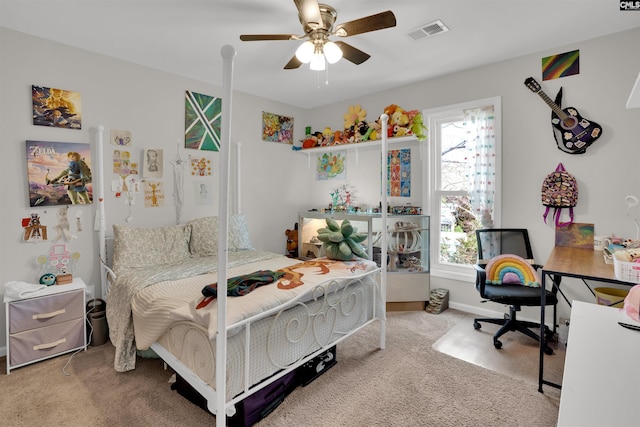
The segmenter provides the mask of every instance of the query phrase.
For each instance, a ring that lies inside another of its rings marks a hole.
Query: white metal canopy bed
[[[207,400],[209,410],[216,415],[216,425],[225,426],[226,416],[234,415],[236,403],[278,379],[374,321],[380,321],[380,349],[385,347],[386,264],[379,268],[371,261],[359,259],[347,262],[320,259],[304,263],[279,255],[236,247],[230,236],[242,215],[229,215],[229,174],[234,48],[227,45],[220,50],[223,60],[223,102],[220,156],[219,216],[192,220],[183,225],[143,229],[114,225],[114,272],[102,264],[102,294],[106,297],[111,339],[116,348],[116,370],[125,371],[135,368],[135,348],[150,348]],[[227,283],[227,279],[264,270],[286,272],[277,285],[262,286],[239,298],[219,292],[214,302],[201,309],[196,308],[203,287],[213,283]],[[107,259],[103,164],[103,129],[98,128],[98,218],[101,260]],[[142,263],[131,265],[145,257],[137,243],[155,241],[171,248],[163,255],[172,259],[164,266]],[[386,259],[386,233],[382,233],[381,259]],[[383,132],[381,150],[386,154],[387,140]],[[386,171],[387,156],[381,155],[381,168]],[[387,126],[388,117],[384,114],[381,118],[383,129]],[[386,211],[381,213],[384,230],[386,226]],[[204,252],[194,255],[195,250],[202,247],[209,248]],[[386,191],[382,191],[382,206],[386,206]],[[208,237],[195,249],[197,240]]]

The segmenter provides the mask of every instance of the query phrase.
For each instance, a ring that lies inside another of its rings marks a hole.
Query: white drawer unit
[[[7,375],[13,369],[32,363],[87,347],[86,336],[86,299],[85,294],[86,286],[82,279],[76,278],[71,284],[50,286],[41,294],[32,298],[20,299],[5,297],[7,334]]]

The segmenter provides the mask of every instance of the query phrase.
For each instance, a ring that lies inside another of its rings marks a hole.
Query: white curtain
[[[487,107],[467,110],[464,111],[465,121],[469,137],[467,141],[467,160],[470,195],[470,202],[474,213],[481,222],[483,228],[493,228],[493,213],[496,184],[495,180],[496,156],[494,122],[494,111],[492,106]]]

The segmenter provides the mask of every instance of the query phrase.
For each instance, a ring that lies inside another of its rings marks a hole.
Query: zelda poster
[[[93,199],[91,179],[91,148],[89,143],[70,143],[60,142],[26,141],[26,153],[28,176],[28,192],[30,207],[78,204],[91,204]]]

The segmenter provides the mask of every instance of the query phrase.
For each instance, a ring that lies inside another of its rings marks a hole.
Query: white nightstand
[[[85,293],[86,285],[81,278],[74,278],[70,284],[49,286],[42,294],[32,298],[18,299],[5,296],[4,301],[6,306],[7,368],[7,375],[13,369],[36,362],[80,349],[86,349],[87,345],[86,336],[86,298]]]

